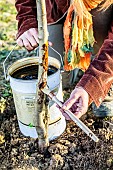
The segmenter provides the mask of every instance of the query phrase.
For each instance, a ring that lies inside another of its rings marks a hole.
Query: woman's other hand
[[[87,112],[88,108],[89,96],[87,92],[81,87],[75,87],[75,88],[72,92],[69,99],[63,104],[63,109],[66,110],[70,110],[79,118]],[[70,120],[69,116],[64,112],[63,113],[63,114],[67,120]]]

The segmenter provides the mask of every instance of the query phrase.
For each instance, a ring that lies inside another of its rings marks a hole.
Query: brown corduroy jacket
[[[90,102],[93,100],[98,107],[104,99],[110,87],[113,82],[113,7],[111,6],[110,5],[109,9],[104,12],[102,12],[98,11],[98,8],[91,11],[93,17],[94,33],[96,41],[94,48],[95,54],[97,53],[96,57],[95,58],[91,63],[87,71],[86,71],[81,79],[77,85],[77,86],[81,86],[87,91],[90,96]],[[17,16],[18,24],[18,31],[17,38],[30,28],[38,28],[37,23],[36,4],[36,0],[16,0],[16,5],[15,3],[18,12]],[[47,20],[48,24],[54,24],[58,22],[66,13],[68,9],[70,1],[71,0],[46,0]]]

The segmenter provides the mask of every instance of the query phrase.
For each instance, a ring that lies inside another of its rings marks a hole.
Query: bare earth
[[[89,138],[76,124],[71,121],[67,121],[67,127],[65,131],[59,138],[55,140],[50,142],[50,146],[48,147],[46,152],[42,154],[39,152],[38,143],[38,139],[34,139],[27,137],[23,136],[20,131],[18,125],[16,113],[14,105],[12,98],[12,94],[7,97],[3,97],[3,90],[7,88],[2,83],[0,87],[2,100],[4,99],[6,101],[0,101],[3,104],[0,106],[4,106],[3,113],[0,113],[0,123],[1,127],[0,132],[0,170],[113,170],[113,127],[105,123],[106,120],[112,123],[113,119],[109,118],[100,119],[95,117],[92,112],[90,107],[87,114],[83,118],[82,116],[82,121],[97,135],[99,139],[99,143],[96,143]],[[68,97],[73,87],[68,88],[64,88],[63,92],[64,94],[64,100]],[[1,82],[6,83],[4,80],[2,66],[0,69],[2,74],[1,78]]]

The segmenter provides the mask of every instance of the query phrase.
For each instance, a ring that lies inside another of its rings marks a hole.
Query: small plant
[[[3,91],[2,90],[2,95],[3,97],[7,97],[12,96],[12,91],[9,83],[5,84],[7,83],[3,83],[4,87],[5,87]]]

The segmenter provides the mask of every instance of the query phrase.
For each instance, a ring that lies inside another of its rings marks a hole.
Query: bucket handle
[[[16,42],[16,44],[13,48],[9,53],[3,62],[3,68],[5,80],[9,81],[7,80],[9,80],[8,74],[7,76],[6,65],[5,64],[9,57],[12,53],[18,44]],[[61,63],[62,68],[63,66],[63,62],[61,54],[52,47],[50,45],[49,48],[50,48],[56,53],[59,55]],[[38,45],[37,50],[39,47]],[[61,71],[63,71],[62,69]]]
[[[63,66],[63,62],[61,54],[52,47],[49,45],[49,49],[50,48],[56,53],[59,55],[61,63],[62,68]]]
[[[61,65],[63,68],[63,62],[61,54],[51,46],[49,44],[49,48],[53,50],[54,52],[58,54],[60,59]],[[37,50],[39,47],[38,45]],[[64,71],[62,70],[61,70],[62,72]]]
[[[17,45],[17,43],[9,53],[5,59],[3,63],[3,67],[5,80],[7,80],[8,82],[9,79],[6,72],[6,65],[5,64],[11,54],[14,50],[16,47]]]

